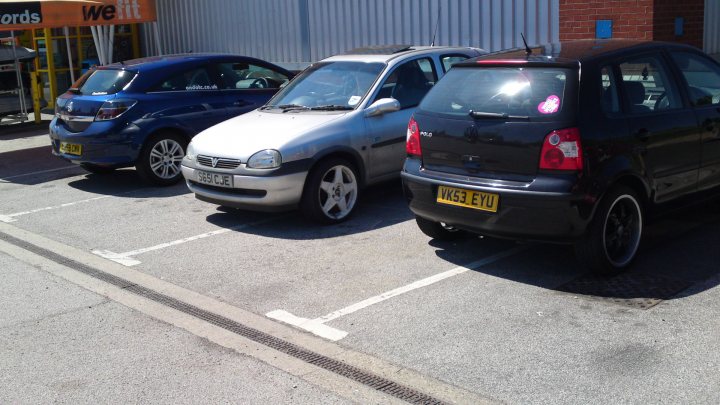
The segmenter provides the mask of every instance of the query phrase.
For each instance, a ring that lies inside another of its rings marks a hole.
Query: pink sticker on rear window
[[[551,114],[555,113],[559,110],[560,106],[560,98],[555,95],[549,95],[546,100],[538,105],[538,111],[542,114]]]

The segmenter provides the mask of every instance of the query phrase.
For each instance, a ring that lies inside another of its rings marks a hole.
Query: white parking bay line
[[[496,254],[480,260],[419,280],[407,285],[382,293],[315,319],[309,319],[296,316],[284,310],[275,310],[267,313],[266,316],[297,327],[329,340],[336,341],[346,337],[348,333],[325,325],[325,323],[360,310],[405,293],[434,284],[438,282],[481,267],[514,255],[528,249],[530,245],[522,245]]]
[[[102,196],[66,203],[54,206],[45,207],[31,210],[25,211],[9,214],[0,215],[0,221],[2,222],[9,223],[17,221],[17,217],[31,214],[39,212],[53,210],[72,206],[99,200],[111,197],[113,197],[109,195]]]
[[[39,171],[10,176],[4,178],[0,178],[0,183],[11,183],[8,180],[42,174],[54,172],[67,170],[80,167],[76,165],[66,166],[58,168]]]
[[[286,218],[286,215],[239,225],[233,227],[220,229],[192,236],[163,243],[153,246],[139,249],[122,253],[117,253],[106,250],[93,250],[92,253],[125,266],[131,267],[143,263],[133,257],[134,256],[179,245],[213,236],[235,231],[254,226]]]

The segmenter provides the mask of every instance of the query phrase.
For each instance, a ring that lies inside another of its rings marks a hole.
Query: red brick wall
[[[587,39],[595,38],[595,28],[596,20],[613,20],[613,38],[636,39],[651,40],[653,36],[652,24],[653,20],[653,10],[654,0],[560,0],[560,40]]]
[[[587,39],[595,38],[595,25],[597,20],[612,20],[613,24],[612,33],[613,38],[648,40],[658,40],[682,42],[702,47],[704,16],[704,0],[560,0],[560,40]],[[676,17],[684,17],[684,35],[678,38],[674,35]]]
[[[653,38],[656,40],[680,42],[690,44],[702,49],[703,43],[704,13],[704,0],[655,0],[654,16],[653,20],[654,26],[654,34]],[[684,35],[677,37],[675,35],[675,17],[684,17]]]

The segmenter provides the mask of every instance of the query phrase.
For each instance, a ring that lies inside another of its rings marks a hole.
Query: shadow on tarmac
[[[397,180],[373,186],[361,191],[355,212],[351,218],[337,225],[326,226],[314,223],[304,218],[300,211],[296,210],[285,213],[265,213],[219,207],[218,212],[208,216],[207,221],[215,225],[226,228],[233,228],[243,223],[255,222],[267,220],[267,224],[261,224],[236,230],[240,232],[272,238],[294,240],[304,240],[332,238],[372,231],[395,225],[413,218],[412,214],[405,203],[400,182]],[[283,217],[283,220],[272,220]]]
[[[69,182],[68,186],[90,193],[130,198],[171,197],[190,193],[183,181],[169,187],[153,187],[148,185],[141,180],[133,168],[125,169],[119,169],[107,174],[91,174],[78,165],[69,163],[53,155],[50,146],[24,149],[10,152],[0,153],[0,184],[38,185],[66,178],[82,176]]]
[[[527,250],[492,264],[477,268],[477,272],[554,291],[624,300],[641,299],[653,299],[672,300],[694,295],[713,288],[720,283],[720,201],[715,200],[702,203],[654,218],[645,226],[642,242],[635,261],[627,272],[619,275],[602,277],[590,275],[576,260],[571,245],[528,243]],[[518,242],[488,238],[470,237],[454,244],[445,242],[431,241],[429,245],[439,248],[436,253],[441,258],[457,265],[462,265],[517,246]],[[468,258],[467,251],[476,252]]]
[[[4,153],[0,153],[0,178],[4,183],[8,183],[26,185],[36,185],[64,178],[75,176],[85,171],[78,166],[73,165],[58,158],[52,155],[50,146],[39,147],[19,150]]]
[[[149,185],[142,181],[133,168],[119,169],[107,174],[96,174],[88,173],[82,178],[69,182],[68,186],[85,192],[103,195],[107,195],[125,198],[164,198],[173,197],[191,193],[183,181],[171,186],[159,187]]]

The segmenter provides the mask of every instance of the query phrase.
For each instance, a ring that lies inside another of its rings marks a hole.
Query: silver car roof
[[[486,53],[483,49],[470,47],[422,46],[414,46],[407,50],[390,54],[343,54],[332,56],[322,60],[320,62],[343,61],[372,62],[377,62],[388,63],[395,59],[403,59],[417,55],[434,54],[446,54],[454,51],[461,52],[466,52],[470,50],[477,52],[478,55]]]

